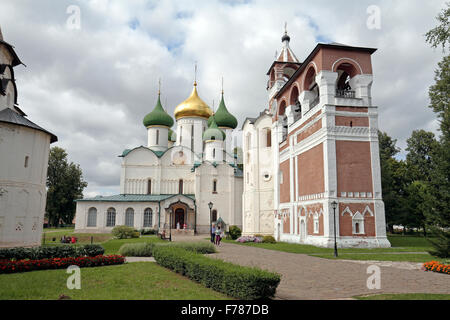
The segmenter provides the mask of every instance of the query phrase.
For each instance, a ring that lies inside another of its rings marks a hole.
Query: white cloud
[[[267,106],[266,73],[271,64],[276,50],[280,49],[284,22],[287,20],[292,49],[300,60],[304,60],[318,41],[334,41],[352,45],[374,47],[379,49],[373,56],[374,75],[373,96],[374,103],[379,106],[379,127],[398,140],[401,147],[405,148],[405,142],[412,130],[422,128],[436,132],[437,122],[433,113],[428,108],[428,88],[433,82],[434,70],[443,53],[430,48],[423,35],[436,24],[435,17],[444,5],[446,0],[422,1],[357,1],[345,6],[335,1],[207,1],[124,1],[114,0],[64,1],[43,0],[38,3],[30,0],[14,1],[0,0],[0,20],[5,40],[15,45],[17,52],[28,68],[16,67],[20,104],[31,120],[58,135],[58,145],[66,149],[72,161],[79,163],[89,184],[85,195],[110,194],[118,192],[120,160],[117,156],[124,149],[146,144],[146,133],[141,120],[155,105],[158,78],[162,77],[162,100],[169,113],[190,94],[194,75],[194,61],[198,61],[199,94],[209,105],[214,100],[217,107],[220,96],[221,76],[225,81],[225,97],[228,108],[241,122],[248,116],[255,116]],[[81,8],[81,30],[70,31],[66,27],[66,8],[74,3]],[[381,30],[370,30],[366,28],[367,8],[372,3],[381,8]]]

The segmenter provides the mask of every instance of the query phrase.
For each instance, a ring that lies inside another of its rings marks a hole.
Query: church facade
[[[209,233],[211,223],[221,218],[226,225],[236,225],[242,228],[242,171],[238,170],[231,146],[232,131],[237,127],[237,119],[227,111],[223,93],[220,105],[214,116],[211,108],[198,96],[196,81],[191,95],[175,109],[176,132],[171,130],[175,120],[162,108],[159,93],[156,107],[144,118],[143,123],[147,131],[147,145],[125,150],[121,156],[122,160],[119,195],[81,199],[77,201],[75,228],[77,232],[108,232],[116,225],[125,225],[140,229],[154,229],[167,234],[170,229],[179,229],[188,234]]]
[[[338,43],[326,44],[319,43],[304,61],[300,62],[290,48],[290,38],[286,32],[282,38],[282,50],[267,72],[268,108],[255,118],[247,118],[243,125],[244,180],[243,219],[243,235],[261,234],[274,235],[277,240],[333,248],[335,236],[339,247],[390,247],[386,232],[384,206],[382,198],[378,137],[378,108],[372,104],[371,88],[373,80],[371,56],[377,49],[343,45]]]

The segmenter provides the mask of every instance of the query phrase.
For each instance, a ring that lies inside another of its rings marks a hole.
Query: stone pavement
[[[387,293],[441,293],[450,294],[450,275],[421,271],[417,264],[411,263],[376,262],[358,261],[332,260],[300,254],[289,253],[228,243],[222,243],[218,248],[219,252],[208,256],[247,266],[253,266],[280,273],[282,277],[276,293],[276,299],[297,299],[301,300],[312,299],[347,299],[354,296]],[[372,273],[368,274],[366,269],[372,264],[379,266],[381,271],[381,289],[367,289],[367,281]]]

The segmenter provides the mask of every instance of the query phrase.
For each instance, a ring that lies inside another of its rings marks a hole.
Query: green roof
[[[137,149],[142,148],[152,151],[158,158],[161,158],[167,151],[168,150],[164,151],[156,151],[144,146],[140,146],[133,149],[125,149],[121,155],[118,156],[121,157],[125,157],[131,152]],[[169,147],[168,151],[170,149]]]
[[[229,112],[225,105],[223,93],[222,94],[222,98],[219,107],[217,111],[214,115],[214,118],[216,122],[219,127],[223,127],[235,129],[237,127],[238,123],[237,119]],[[208,121],[208,125],[210,125],[211,121],[211,116]]]
[[[180,194],[158,195],[134,194],[121,194],[123,195],[101,196],[97,196],[93,198],[87,198],[75,200],[78,202],[90,201],[105,202],[157,202],[161,201],[177,196],[182,195]],[[187,194],[181,194],[187,197],[191,199],[191,200],[195,200],[195,195]]]
[[[219,129],[217,124],[215,120],[215,116],[214,115],[209,118],[211,121],[208,128],[203,134],[203,139],[204,141],[209,140],[221,140],[221,141],[225,140],[226,136],[226,134],[220,129]]]
[[[161,104],[160,98],[160,94],[158,94],[158,98],[157,103],[153,111],[146,115],[143,121],[144,126],[147,127],[157,125],[163,126],[172,127],[174,123],[174,121],[170,115],[164,110]]]

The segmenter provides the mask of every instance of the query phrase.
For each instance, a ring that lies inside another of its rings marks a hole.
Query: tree
[[[433,165],[434,158],[439,147],[439,144],[435,137],[434,133],[423,130],[414,130],[411,137],[407,139],[407,149],[408,153],[406,157],[406,161],[409,172],[409,177],[410,181],[430,181],[431,172],[433,169]]]
[[[427,221],[433,232],[437,236],[436,240],[431,241],[434,249],[430,253],[434,254],[440,257],[450,257],[450,148],[450,56],[446,55],[438,65],[438,69],[435,72],[435,84],[429,89],[430,107],[437,115],[440,125],[441,137],[440,135],[439,147],[436,153],[434,164],[430,179],[431,191],[434,197],[433,208],[427,216]],[[450,43],[450,32],[449,28],[450,8],[450,3],[447,3],[447,8],[442,11],[437,18],[439,25],[426,34],[427,40],[433,48],[441,45],[445,53],[446,48]]]
[[[58,147],[54,147],[50,150],[47,180],[47,197],[46,210],[50,225],[54,226],[58,226],[61,221],[66,224],[71,224],[75,214],[76,204],[74,200],[81,198],[84,189],[88,184],[83,180],[81,168],[76,164],[68,162],[66,150]]]
[[[381,174],[382,194],[385,206],[386,223],[390,232],[393,232],[393,226],[396,224],[403,224],[405,212],[402,195],[404,194],[405,186],[405,174],[406,170],[404,162],[397,160],[394,156],[400,151],[396,146],[396,140],[393,139],[384,132],[379,131],[378,134],[379,141],[380,159]]]
[[[414,181],[408,185],[406,190],[407,194],[407,198],[404,202],[407,207],[407,211],[408,213],[405,217],[404,224],[409,227],[416,228],[422,228],[424,236],[427,237],[426,217],[429,213],[433,205],[433,197],[431,194],[429,185],[425,182],[421,181]]]

